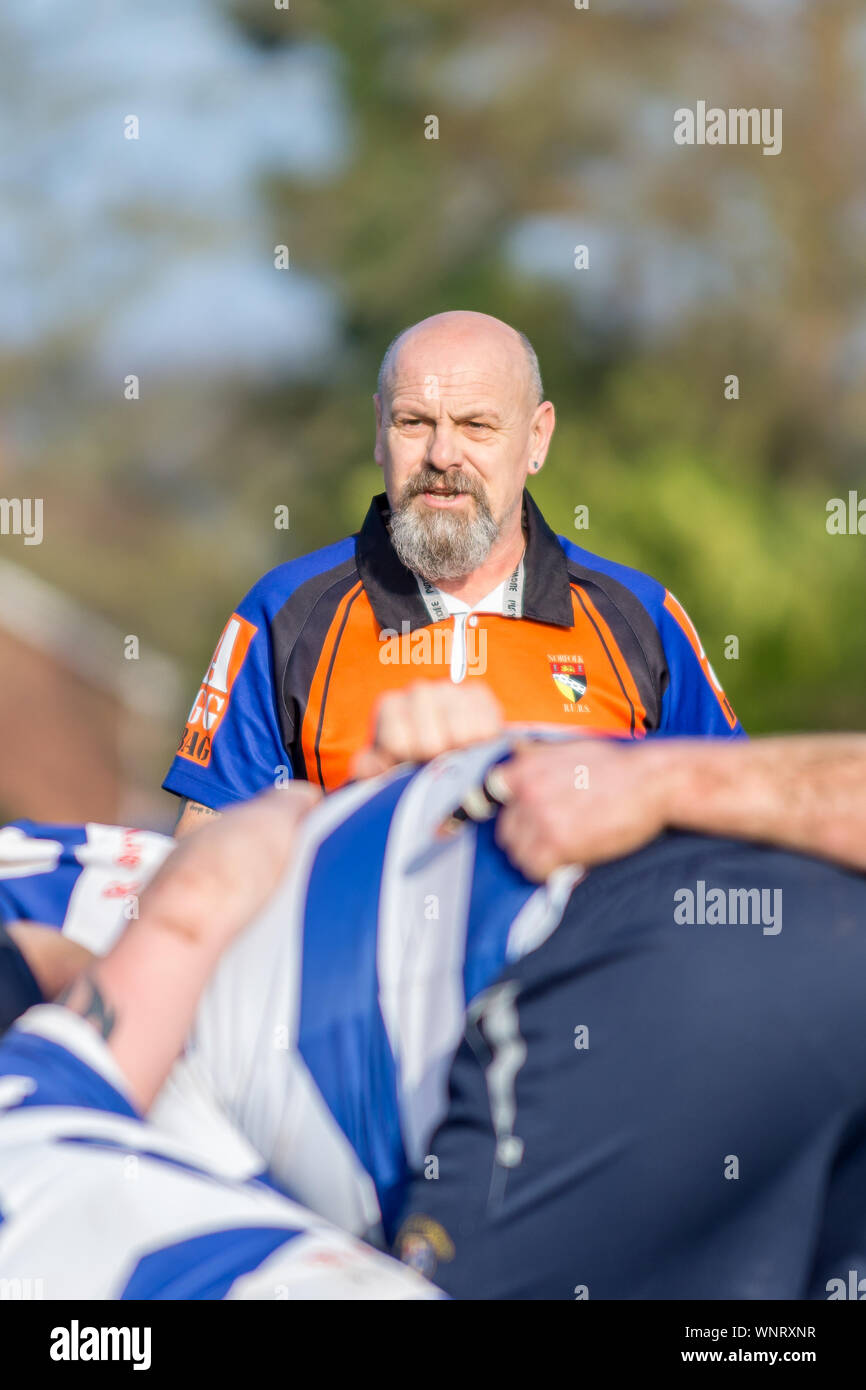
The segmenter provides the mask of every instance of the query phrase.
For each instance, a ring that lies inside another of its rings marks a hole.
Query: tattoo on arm
[[[184,799],[181,804],[180,811],[178,817],[177,824],[179,824],[188,810],[194,816],[204,817],[218,817],[221,813],[210,808],[201,803],[188,799]]]
[[[86,974],[79,977],[57,996],[56,1002],[63,1005],[84,1019],[92,1022],[105,1040],[109,1039],[117,1020],[116,1010],[108,1007],[99,987],[91,976]]]

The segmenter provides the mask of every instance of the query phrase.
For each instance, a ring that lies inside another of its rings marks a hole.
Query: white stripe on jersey
[[[377,951],[382,1014],[398,1069],[401,1118],[407,1157],[413,1165],[423,1160],[424,1147],[445,1108],[448,1070],[463,1029],[465,1006],[463,978],[467,916],[475,849],[475,826],[467,825],[458,837],[436,842],[433,831],[460,802],[466,789],[477,783],[492,758],[488,743],[457,758],[442,758],[419,773],[398,803],[388,839],[382,880]]]
[[[153,1122],[171,1133],[181,1135],[211,1161],[210,1137],[182,1101],[189,1088],[188,1066],[195,1066],[199,1078],[206,1076],[213,1107],[227,1115],[258,1152],[273,1181],[345,1229],[362,1235],[378,1224],[380,1215],[374,1185],[323,1099],[297,1050],[304,912],[312,864],[322,842],[345,818],[381,789],[379,781],[356,784],[325,798],[302,823],[290,865],[260,916],[224,954],[201,1001],[186,1053],[150,1112]]]
[[[9,825],[0,829],[0,878],[9,879],[45,874],[57,868],[64,845],[57,840],[35,838],[30,836],[20,827]]]
[[[75,849],[75,856],[84,869],[73,887],[62,929],[64,935],[96,954],[107,954],[131,919],[123,911],[128,900],[137,898],[176,845],[173,839],[158,833],[111,825],[86,823],[87,841]]]

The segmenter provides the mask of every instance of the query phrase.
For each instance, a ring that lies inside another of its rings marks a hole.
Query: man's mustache
[[[479,481],[463,473],[444,475],[431,470],[410,478],[404,487],[401,500],[404,504],[422,493],[429,492],[445,495],[453,495],[459,492],[468,494],[477,500],[485,499],[485,492]]]

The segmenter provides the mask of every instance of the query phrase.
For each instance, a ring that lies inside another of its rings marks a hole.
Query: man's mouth
[[[421,494],[428,505],[435,506],[445,506],[452,505],[468,495],[467,492],[451,490],[438,489],[434,490],[426,490]]]

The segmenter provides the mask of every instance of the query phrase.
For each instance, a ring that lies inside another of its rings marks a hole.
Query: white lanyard
[[[523,603],[525,583],[525,565],[523,555],[506,583],[503,610],[503,616],[518,618],[523,616]],[[440,590],[435,584],[417,575],[418,585],[429,616],[434,621],[441,621],[451,615]]]
[[[417,574],[417,580],[429,617],[434,621],[440,621],[450,616],[449,611],[445,604],[440,591],[434,584]]]
[[[467,621],[471,615],[471,610],[450,613],[439,587],[416,575],[421,594],[430,618],[437,622],[453,616],[453,626],[450,674],[451,682],[460,684],[466,676],[468,661],[466,631]],[[520,561],[504,586],[502,613],[505,617],[522,618],[525,581],[524,556]],[[477,619],[473,619],[473,628],[477,623]]]

